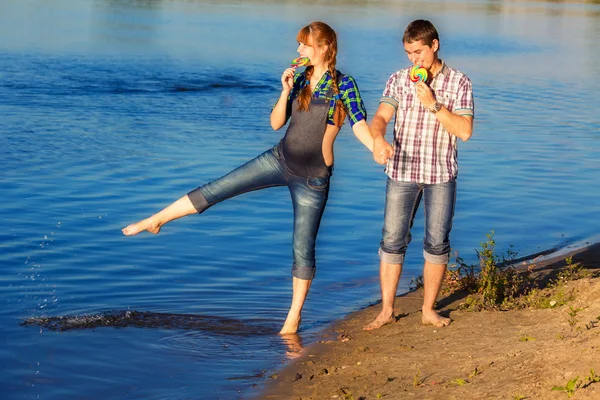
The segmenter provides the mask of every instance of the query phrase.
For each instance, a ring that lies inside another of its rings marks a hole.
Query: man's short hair
[[[411,43],[421,41],[426,45],[432,47],[434,39],[439,41],[439,36],[437,30],[431,22],[427,20],[415,20],[410,23],[405,30],[404,34],[402,39],[403,43]]]

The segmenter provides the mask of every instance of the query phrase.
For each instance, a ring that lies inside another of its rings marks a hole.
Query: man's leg
[[[421,190],[418,184],[407,182],[397,182],[388,178],[386,190],[386,199],[384,217],[383,237],[380,246],[380,281],[382,297],[382,308],[375,320],[365,326],[363,330],[373,330],[395,321],[394,304],[398,283],[401,275],[406,249],[411,240],[410,230],[421,199]]]
[[[445,183],[426,185],[424,189],[425,221],[424,257],[425,261],[423,273],[424,283],[424,300],[422,308],[422,323],[431,324],[437,327],[447,326],[452,321],[448,318],[442,317],[434,310],[435,302],[440,290],[445,274],[451,248],[449,239],[455,207],[456,193],[456,179]]]
[[[446,264],[435,264],[428,261],[425,261],[423,273],[424,283],[424,300],[422,308],[422,324],[430,324],[437,327],[441,327],[449,325],[451,321],[450,318],[446,318],[441,316],[434,310],[434,306],[441,287],[446,270]]]
[[[380,261],[380,282],[382,298],[382,308],[380,312],[374,320],[363,328],[365,330],[374,330],[391,323],[395,322],[394,307],[394,303],[398,284],[402,270],[402,264],[396,264],[388,263],[384,261]]]

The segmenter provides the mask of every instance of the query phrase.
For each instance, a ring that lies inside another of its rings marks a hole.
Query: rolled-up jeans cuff
[[[385,252],[380,246],[378,253],[381,261],[391,264],[403,264],[405,255],[403,254],[394,254]]]
[[[194,207],[199,214],[206,210],[210,206],[208,202],[202,192],[200,187],[186,194]]]
[[[425,260],[431,263],[438,264],[448,264],[449,260],[449,253],[447,253],[439,255],[435,255],[431,254],[424,250],[423,251],[423,256]]]
[[[294,263],[292,269],[292,276],[297,278],[300,279],[307,280],[313,280],[316,273],[316,267],[314,266],[309,267],[307,266],[299,266]]]

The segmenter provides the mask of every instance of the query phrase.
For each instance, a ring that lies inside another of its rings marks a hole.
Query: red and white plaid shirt
[[[456,136],[450,134],[430,111],[421,104],[416,95],[415,85],[410,80],[409,73],[410,67],[393,73],[387,83],[380,102],[388,103],[396,108],[393,145],[395,153],[386,166],[386,172],[391,179],[398,181],[432,184],[450,181],[457,176],[458,170]],[[474,106],[471,82],[467,76],[460,72],[447,66],[442,61],[442,67],[438,74],[432,78],[429,84],[437,100],[453,113],[465,116],[474,116]]]

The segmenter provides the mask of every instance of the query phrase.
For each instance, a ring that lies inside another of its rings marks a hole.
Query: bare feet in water
[[[291,317],[288,315],[284,324],[284,325],[279,333],[281,335],[297,334],[296,333],[297,331],[301,322],[301,317],[295,318],[297,317]]]
[[[386,325],[391,324],[395,322],[395,318],[393,314],[393,312],[391,315],[387,313],[386,314],[380,313],[372,322],[367,325],[363,327],[363,330],[369,331],[378,329]]]
[[[428,325],[432,325],[439,328],[447,326],[452,322],[450,318],[443,317],[436,313],[436,312],[432,310],[430,311],[422,311],[422,324]]]
[[[122,229],[122,233],[127,236],[137,235],[139,233],[143,231],[147,231],[154,234],[158,234],[161,228],[160,223],[156,222],[151,217],[130,225]]]

